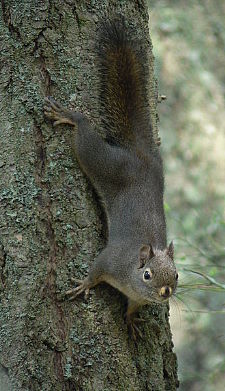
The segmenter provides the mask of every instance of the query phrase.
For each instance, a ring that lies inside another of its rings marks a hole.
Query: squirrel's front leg
[[[81,280],[74,278],[70,279],[78,285],[74,288],[69,290],[64,294],[70,299],[68,300],[72,300],[74,299],[81,294],[84,293],[86,299],[88,297],[90,289],[94,287],[103,281],[106,281],[106,277],[108,266],[108,262],[110,254],[110,248],[109,250],[107,246],[97,257],[94,261],[91,266],[87,277],[82,280]]]
[[[141,318],[139,318],[137,314],[137,310],[140,308],[140,304],[130,299],[128,299],[128,306],[127,311],[125,315],[125,319],[128,327],[131,333],[132,338],[133,338],[135,342],[137,338],[137,334],[141,339],[143,337],[142,333],[137,324],[140,323],[145,322],[145,320]]]
[[[84,296],[86,300],[87,299],[89,295],[90,289],[95,286],[98,282],[97,281],[95,285],[94,283],[90,281],[89,277],[87,277],[82,280],[77,279],[75,278],[71,278],[71,281],[77,284],[78,284],[78,286],[65,292],[65,296],[68,296],[69,300],[73,300],[78,296],[84,292]]]
[[[77,286],[65,292],[65,296],[67,296],[70,300],[74,300],[78,296],[83,293],[86,300],[88,298],[91,287],[92,288],[98,284],[102,281],[102,274],[101,269],[98,265],[98,257],[94,262],[93,266],[92,267],[89,272],[88,276],[82,280],[75,278],[71,278],[71,281],[77,284]]]

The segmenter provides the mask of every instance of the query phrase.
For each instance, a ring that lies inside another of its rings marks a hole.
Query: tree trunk
[[[135,27],[138,35],[143,35],[150,59],[150,103],[154,128],[157,132],[156,115],[156,88],[153,73],[153,60],[148,32],[148,16],[146,6],[142,0],[128,1],[105,0],[101,1],[68,1],[1,0],[0,30],[1,34],[1,73],[0,86],[1,90],[0,189],[0,281],[1,285],[0,310],[0,389],[4,391],[121,390],[175,390],[177,385],[176,362],[168,320],[168,308],[155,306],[144,308],[142,312],[147,321],[143,328],[144,338],[136,344],[129,338],[123,315],[126,300],[120,293],[106,285],[102,285],[93,290],[87,303],[82,297],[73,302],[63,300],[64,291],[71,287],[70,276],[81,278],[87,274],[88,266],[105,243],[105,227],[101,211],[91,186],[80,170],[77,162],[72,159],[69,141],[72,136],[70,127],[64,127],[55,130],[50,122],[45,121],[42,108],[44,96],[50,95],[72,108],[85,112],[94,124],[99,125],[98,78],[95,59],[96,29],[98,20],[104,15],[108,18],[115,11],[123,14]]]

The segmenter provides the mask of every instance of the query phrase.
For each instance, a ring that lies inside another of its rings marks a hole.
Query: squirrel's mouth
[[[154,296],[149,299],[148,298],[149,303],[153,303],[160,304],[168,302],[170,297],[172,296],[172,292],[169,296],[165,297],[159,294],[158,294]]]
[[[165,300],[167,300],[171,297],[173,293],[173,289],[169,286],[164,286],[162,287],[161,287],[158,293],[160,297],[161,298]]]

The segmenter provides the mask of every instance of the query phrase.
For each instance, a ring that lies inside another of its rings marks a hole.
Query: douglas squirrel
[[[76,133],[71,144],[81,168],[91,181],[100,196],[106,213],[108,224],[108,242],[106,247],[95,260],[91,266],[88,276],[82,280],[75,280],[78,286],[65,293],[72,299],[84,292],[86,296],[91,288],[103,281],[113,286],[127,296],[128,304],[126,319],[135,339],[137,333],[142,334],[136,324],[143,320],[136,317],[135,313],[140,306],[153,302],[158,303],[164,303],[174,292],[177,285],[178,276],[173,259],[174,255],[173,242],[167,248],[166,225],[163,204],[164,183],[162,162],[159,151],[158,141],[154,139],[151,123],[148,101],[147,81],[149,76],[145,56],[140,57],[140,42],[132,41],[122,18],[116,19],[111,22],[103,22],[100,29],[98,56],[101,86],[100,87],[100,101],[104,126],[107,133],[112,129],[118,134],[122,136],[125,141],[118,145],[109,143],[105,140],[93,129],[88,120],[82,113],[67,110],[51,98],[46,98],[44,110],[46,116],[54,121],[54,125],[69,124],[76,127]]]

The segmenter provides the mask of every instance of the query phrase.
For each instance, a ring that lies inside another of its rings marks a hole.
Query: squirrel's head
[[[139,264],[138,268],[135,273],[136,277],[135,286],[137,283],[137,288],[141,296],[145,298],[147,302],[162,302],[168,300],[176,290],[178,279],[178,274],[174,262],[174,247],[172,241],[169,246],[163,250],[156,250],[150,245],[142,245],[139,251]]]

